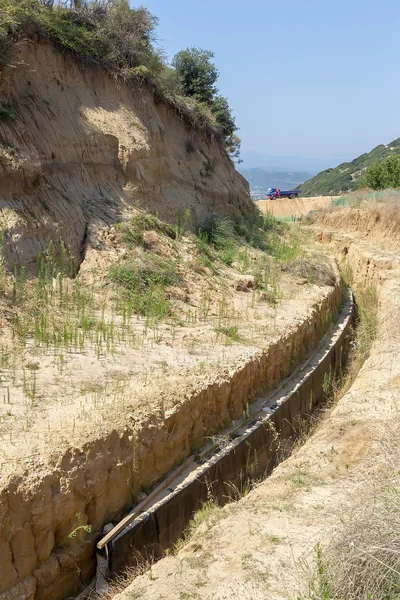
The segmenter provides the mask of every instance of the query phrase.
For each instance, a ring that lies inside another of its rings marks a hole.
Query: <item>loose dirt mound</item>
[[[312,210],[317,210],[322,208],[326,208],[331,204],[333,197],[329,196],[319,196],[319,197],[292,199],[270,200],[264,200],[256,202],[257,207],[263,212],[271,214],[276,217],[298,217],[306,214]]]

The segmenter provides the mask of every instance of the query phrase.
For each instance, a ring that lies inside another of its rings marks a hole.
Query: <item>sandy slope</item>
[[[46,252],[51,240],[56,244],[63,240],[78,267],[89,244],[101,251],[105,246],[103,234],[112,224],[130,216],[134,208],[140,206],[175,224],[180,210],[181,220],[186,210],[190,212],[192,226],[200,223],[209,212],[237,216],[251,212],[253,208],[247,181],[237,172],[224,149],[211,137],[199,129],[188,127],[181,115],[167,105],[156,101],[151,89],[115,80],[100,68],[86,66],[47,42],[18,44],[13,68],[1,82],[1,98],[3,103],[16,105],[17,120],[0,120],[0,217],[4,238],[4,253],[7,264],[32,265],[40,252]]]

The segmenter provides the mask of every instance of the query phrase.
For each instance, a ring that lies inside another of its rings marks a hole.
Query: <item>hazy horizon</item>
[[[243,152],[252,152],[283,156],[288,155],[342,161],[351,159],[382,143],[386,144],[400,136],[400,116],[396,102],[400,86],[395,77],[400,50],[397,43],[397,31],[400,15],[400,5],[394,0],[387,0],[384,6],[371,0],[354,0],[350,3],[340,0],[333,4],[311,0],[305,5],[292,0],[267,4],[261,0],[251,0],[245,4],[237,0],[206,0],[189,3],[185,0],[146,0],[145,5],[159,20],[157,35],[170,60],[177,51],[192,45],[214,51],[214,61],[220,72],[218,84],[221,93],[228,98],[239,126]]]

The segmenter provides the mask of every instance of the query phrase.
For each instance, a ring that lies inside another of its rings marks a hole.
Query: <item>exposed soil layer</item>
[[[332,201],[333,197],[329,196],[319,196],[317,197],[291,199],[269,200],[263,200],[256,202],[256,205],[262,212],[271,214],[276,217],[298,217],[306,214],[312,210],[316,210],[329,207]]]
[[[137,205],[158,214],[161,218],[176,223],[179,211],[190,211],[193,227],[211,212],[235,217],[254,211],[247,182],[237,171],[221,145],[200,130],[189,129],[176,111],[162,103],[156,103],[151,89],[114,80],[100,68],[89,67],[45,42],[20,41],[13,62],[15,66],[1,80],[1,102],[15,106],[16,120],[0,120],[0,194],[1,224],[5,237],[5,259],[11,268],[16,261],[19,265],[33,266],[40,252],[46,252],[50,243],[63,241],[78,268],[88,244],[101,251],[104,244],[104,233],[110,225],[129,216]]]
[[[103,414],[102,427],[90,433],[90,441],[74,446],[62,455],[60,451],[67,441],[54,441],[51,453],[49,447],[40,454],[23,460],[15,474],[4,482],[1,497],[2,520],[1,545],[1,585],[3,590],[9,589],[10,599],[15,590],[11,587],[19,581],[30,582],[29,593],[18,598],[64,598],[94,574],[94,545],[98,530],[104,523],[117,517],[130,505],[140,490],[150,486],[190,452],[194,442],[214,433],[242,414],[247,402],[259,391],[269,389],[290,373],[294,366],[314,344],[336,310],[341,295],[338,284],[309,308],[304,319],[262,350],[255,349],[243,351],[236,361],[229,361],[229,367],[198,386],[193,383],[184,395],[177,395],[175,406],[166,411],[161,403],[147,414],[134,411],[125,405],[120,419]],[[92,528],[92,535],[85,535],[85,540],[67,538],[75,528],[89,524]]]
[[[369,215],[353,209],[335,211],[323,218],[325,224],[329,221],[329,229],[316,226],[311,230],[318,240],[335,255],[343,266],[351,267],[356,285],[377,287],[379,302],[379,329],[371,353],[349,391],[341,399],[299,450],[277,468],[269,479],[259,485],[238,503],[210,511],[190,540],[176,556],[170,556],[153,565],[150,579],[148,574],[139,577],[117,598],[172,599],[186,597],[214,599],[292,599],[309,596],[307,587],[316,557],[315,550],[316,543],[325,543],[332,537],[345,514],[351,518],[355,499],[365,492],[364,467],[381,432],[387,428],[397,411],[400,398],[400,332],[399,328],[400,260],[398,251],[383,249],[389,242],[379,231],[382,213],[377,221]],[[359,230],[353,235],[354,220],[373,224],[368,231]],[[393,244],[397,243],[395,234]]]

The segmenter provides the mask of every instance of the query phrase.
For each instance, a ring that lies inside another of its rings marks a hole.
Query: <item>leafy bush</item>
[[[214,56],[213,52],[193,47],[178,52],[174,57],[172,63],[181,81],[183,91],[186,96],[193,97],[199,101],[207,104],[211,104],[217,91],[215,84],[219,74],[215,66],[211,61]]]
[[[167,65],[163,65],[158,75],[158,84],[161,92],[165,94],[174,96],[179,95],[183,95],[182,85],[178,74],[176,70],[172,68]]]
[[[200,235],[206,236],[207,242],[215,247],[216,250],[226,250],[234,245],[236,241],[233,223],[229,218],[222,218],[215,215],[212,215],[206,219],[198,230]]]
[[[382,161],[373,163],[365,172],[361,178],[359,184],[360,186],[370,188],[377,190],[388,188],[396,188],[400,187],[400,155],[392,155]]]
[[[207,106],[210,110],[225,139],[226,147],[232,158],[239,156],[240,148],[240,139],[234,134],[238,129],[227,99],[218,93],[218,89],[215,85],[219,74],[217,68],[211,60],[215,55],[210,51],[194,47],[180,51],[176,54],[172,63],[180,79],[183,92],[186,96],[193,98],[202,105]]]
[[[12,39],[14,36],[18,26],[17,20],[11,15],[6,13],[3,9],[2,3],[0,3],[0,70],[5,67],[8,63],[9,56],[12,48]]]
[[[269,214],[264,215],[259,212],[255,212],[250,215],[245,217],[241,217],[235,224],[235,230],[238,235],[243,238],[254,247],[263,250],[270,250],[270,243],[266,234],[279,233],[283,233],[285,225]]]
[[[211,110],[214,115],[219,126],[220,126],[226,137],[232,136],[237,129],[234,117],[233,117],[231,109],[226,98],[220,95],[216,95],[213,99],[211,106]]]

